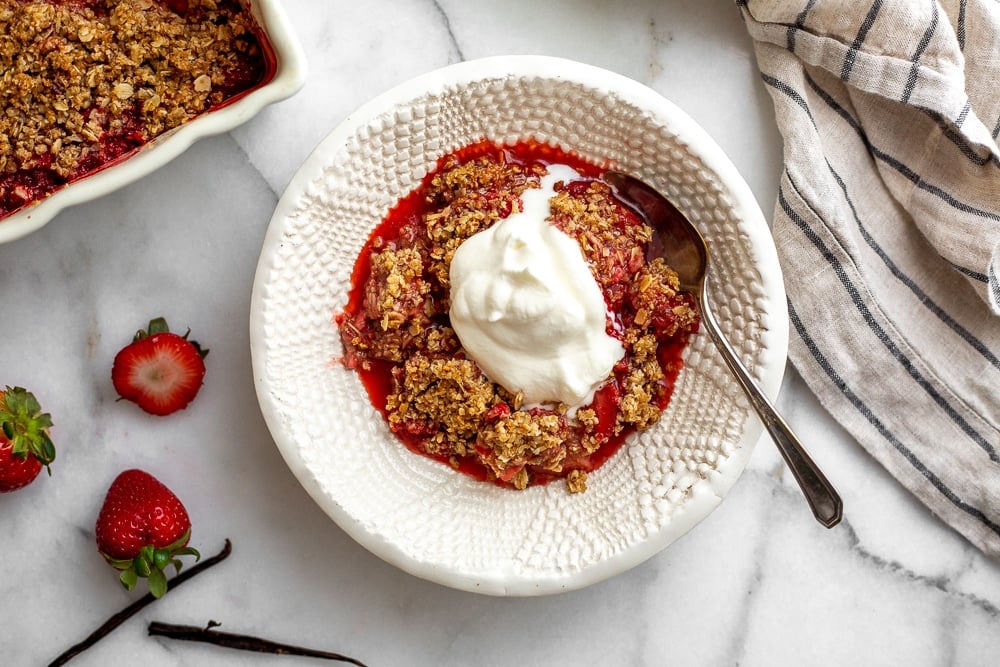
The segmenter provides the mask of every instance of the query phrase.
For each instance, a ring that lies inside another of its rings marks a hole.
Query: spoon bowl
[[[607,171],[603,179],[612,185],[618,198],[637,212],[654,231],[647,253],[647,259],[662,257],[678,274],[681,289],[690,293],[697,299],[701,313],[701,323],[713,341],[776,445],[806,498],[815,517],[824,527],[831,528],[841,521],[843,508],[841,498],[744,365],[721,330],[711,309],[708,297],[708,271],[710,260],[708,244],[695,226],[665,197],[644,182],[622,172]]]

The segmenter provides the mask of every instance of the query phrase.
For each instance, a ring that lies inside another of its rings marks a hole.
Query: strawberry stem
[[[221,632],[213,630],[221,624],[211,620],[205,628],[186,625],[178,625],[152,621],[148,627],[148,635],[153,636],[160,636],[174,639],[207,643],[223,647],[260,653],[283,655],[291,655],[317,658],[348,663],[361,667],[365,667],[364,663],[352,658],[336,653],[279,643],[253,636]]]
[[[104,638],[131,617],[153,602],[159,599],[149,592],[107,620],[82,641],[72,646],[57,657],[48,667],[57,667],[63,665]],[[222,550],[216,555],[193,566],[188,570],[174,577],[170,583],[174,590],[185,582],[226,559],[231,554],[232,546],[230,540],[226,539]]]
[[[162,333],[167,333],[170,331],[167,321],[162,317],[151,319],[145,331],[141,329],[136,332],[133,338],[133,343],[151,336]],[[207,349],[203,349],[197,341],[189,340],[191,330],[188,328],[182,338],[189,341],[195,348],[200,356],[204,359],[210,351]]]
[[[151,336],[155,334],[169,332],[169,328],[166,321],[163,317],[151,319],[148,325],[147,331],[147,335]]]
[[[190,536],[190,527],[175,541],[163,548],[155,548],[151,545],[145,545],[133,559],[116,559],[104,555],[107,562],[122,572],[119,579],[126,590],[132,591],[141,577],[147,579],[149,589],[156,598],[160,597],[166,592],[168,583],[164,571],[168,566],[173,565],[176,573],[180,573],[183,563],[178,557],[185,555],[193,555],[198,561],[201,554],[194,548],[185,546]]]
[[[32,393],[21,387],[7,387],[0,394],[0,427],[5,438],[11,442],[11,452],[25,460],[28,456],[32,456],[48,468],[56,456],[55,447],[47,431],[53,426],[50,414],[42,412],[40,404]]]

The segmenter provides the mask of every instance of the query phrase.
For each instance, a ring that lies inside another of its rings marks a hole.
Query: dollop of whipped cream
[[[452,325],[468,356],[480,366],[489,378],[513,393],[522,392],[526,405],[562,402],[573,408],[588,404],[625,352],[620,342],[606,332],[608,312],[602,293],[576,240],[547,222],[555,183],[579,178],[579,173],[565,165],[553,164],[541,181],[541,187],[526,189],[522,195],[523,207],[498,223],[468,238],[456,250],[450,268],[451,294],[450,316]]]

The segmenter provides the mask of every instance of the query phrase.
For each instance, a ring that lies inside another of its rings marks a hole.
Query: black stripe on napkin
[[[783,188],[779,187],[778,194],[778,203],[784,212],[813,244],[827,261],[844,287],[862,318],[875,336],[917,385],[934,401],[960,430],[985,452],[994,463],[1000,463],[1000,458],[991,443],[958,412],[955,408],[920,371],[879,323],[861,297],[858,291],[833,253],[805,220],[791,206],[785,196]],[[789,174],[785,173],[797,196],[804,201]]]
[[[958,265],[953,262],[948,262],[954,269],[962,273],[968,277],[981,282],[986,283],[989,279],[987,275],[979,272],[974,271],[965,267]]]
[[[858,396],[850,388],[833,367],[806,330],[793,305],[789,300],[788,307],[790,321],[809,352],[818,365],[845,398],[900,455],[916,470],[940,493],[957,508],[977,519],[996,534],[1000,535],[1000,525],[996,524],[979,509],[965,502],[925,465],[904,443],[900,441]]]
[[[988,162],[1000,167],[1000,158],[988,148],[985,156],[976,152],[977,146],[968,141],[965,136],[957,132],[952,128],[952,124],[943,118],[940,113],[935,110],[924,107],[913,106],[917,109],[929,116],[935,123],[947,139],[953,143],[967,159],[978,166],[985,166]],[[1000,128],[1000,122],[997,127]]]
[[[807,115],[814,128],[818,130],[816,123],[809,106],[807,102],[798,91],[788,84],[766,73],[762,73],[761,76],[763,81],[768,85],[774,88],[788,97],[796,103]]]
[[[875,0],[868,12],[853,43],[846,53],[840,77],[845,82],[849,80],[856,57],[857,53],[863,45],[868,33],[873,26],[884,0]]]
[[[988,266],[989,282],[993,298],[996,303],[1000,304],[1000,278],[996,273],[993,262]]]
[[[931,21],[924,33],[911,59],[912,64],[908,78],[901,101],[905,104],[909,99],[915,88],[920,67],[920,60],[924,52],[929,44],[938,24],[938,11],[937,2],[932,2],[933,13]]]
[[[967,99],[960,113],[955,122],[957,128],[961,128],[968,116],[971,111],[971,102]]]
[[[957,37],[960,48],[964,53],[966,41],[966,10],[967,0],[961,0],[957,22]]]
[[[795,42],[797,34],[804,26],[806,18],[809,12],[817,0],[808,0],[807,4],[797,16],[794,24],[788,27],[787,36],[787,50],[794,53],[795,47]]]

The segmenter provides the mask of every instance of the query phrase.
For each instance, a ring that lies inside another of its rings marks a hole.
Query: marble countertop
[[[59,455],[51,474],[19,492],[0,496],[0,617],[4,621],[3,665],[43,665],[138,596],[123,591],[94,546],[94,522],[108,484],[124,467],[144,467],[174,488],[194,519],[194,543],[208,556],[232,539],[231,558],[143,611],[71,664],[232,665],[305,664],[306,658],[278,658],[147,637],[149,620],[201,625],[215,619],[227,630],[344,653],[371,665],[662,665],[993,665],[1000,654],[1000,568],[929,513],[831,420],[790,366],[778,404],[844,497],[845,519],[832,531],[817,525],[771,443],[760,442],[745,473],[720,508],[670,548],[630,571],[583,590],[542,598],[493,598],[451,590],[402,573],[358,546],[314,505],[282,461],[259,413],[252,380],[247,324],[253,274],[270,215],[284,186],[310,151],[338,122],[363,102],[409,77],[461,60],[516,52],[555,55],[611,69],[651,86],[700,121],[741,171],[770,219],[781,167],[781,139],[739,14],[732,0],[508,0],[499,4],[482,0],[288,0],[286,7],[310,61],[305,89],[231,133],[202,141],[169,165],[121,191],[64,212],[41,231],[0,247],[0,308],[5,315],[0,383],[30,387],[53,415]],[[207,382],[191,408],[162,420],[116,399],[110,380],[111,359],[134,331],[159,314],[209,347]]]

